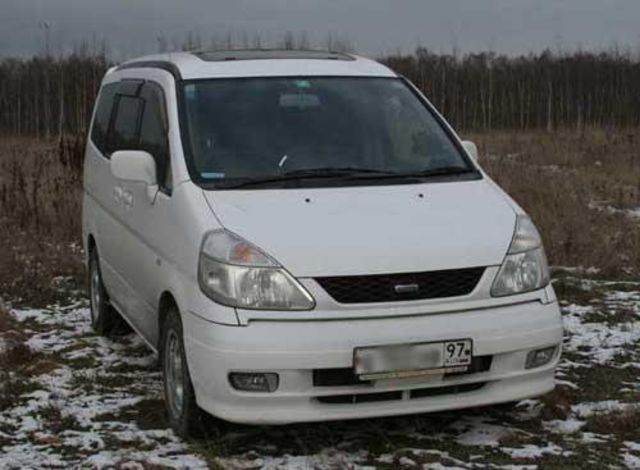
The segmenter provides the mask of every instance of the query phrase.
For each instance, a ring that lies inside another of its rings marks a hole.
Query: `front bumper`
[[[553,375],[560,351],[547,365],[525,371],[526,354],[531,350],[561,344],[562,326],[557,303],[532,302],[465,312],[365,319],[250,321],[247,326],[216,325],[188,312],[183,318],[188,361],[198,404],[212,415],[234,422],[270,424],[401,415],[469,407],[517,400],[542,394],[554,389]],[[451,376],[439,375],[408,379],[381,380],[368,384],[352,384],[325,386],[314,385],[314,370],[352,368],[354,347],[439,341],[471,337],[475,356],[491,356],[489,369],[473,373]],[[253,393],[237,391],[228,383],[228,374],[234,371],[264,371],[279,373],[279,388],[274,393]]]

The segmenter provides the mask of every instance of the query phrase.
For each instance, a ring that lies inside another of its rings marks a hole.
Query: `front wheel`
[[[165,407],[169,423],[175,432],[182,438],[192,437],[199,433],[201,426],[202,413],[197,405],[186,359],[181,319],[178,310],[174,307],[169,310],[162,332],[161,351],[161,359],[165,397]]]

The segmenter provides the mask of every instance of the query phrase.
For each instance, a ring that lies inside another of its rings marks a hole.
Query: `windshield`
[[[357,174],[370,182],[376,175],[407,176],[419,173],[446,174],[475,172],[431,111],[400,78],[305,77],[301,78],[253,78],[200,80],[184,83],[184,108],[189,149],[189,165],[195,180],[208,186],[233,187],[233,183],[270,181],[270,184],[304,178],[304,186],[329,186],[331,178],[340,178],[343,185],[347,175],[350,183],[357,184]]]

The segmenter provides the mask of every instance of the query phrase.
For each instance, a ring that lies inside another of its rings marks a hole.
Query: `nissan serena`
[[[84,168],[83,236],[90,287],[91,320],[96,331],[109,335],[119,314],[160,356],[168,420],[179,435],[190,434],[201,410],[228,421],[271,424],[412,414],[514,401],[551,391],[561,347],[562,325],[540,236],[529,216],[481,169],[475,144],[462,140],[414,85],[378,62],[348,54],[313,51],[248,50],[159,54],[129,61],[105,73],[93,115]]]

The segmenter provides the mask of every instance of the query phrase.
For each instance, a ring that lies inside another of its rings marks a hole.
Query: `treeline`
[[[412,55],[388,55],[380,60],[413,81],[457,128],[466,130],[583,128],[588,126],[627,127],[640,125],[640,62],[629,54],[616,51],[599,53],[580,52],[565,54],[546,52],[515,57],[484,53],[459,56],[434,53],[419,47]],[[27,60],[5,59],[0,61],[0,134],[31,136],[38,138],[60,137],[65,134],[83,134],[87,130],[94,99],[101,79],[109,64],[105,53],[89,54],[80,52],[63,58],[35,57]]]
[[[469,54],[460,58],[452,55],[435,54],[423,48],[418,48],[414,54],[383,57],[383,62],[415,83],[456,127],[469,130],[559,128],[575,127],[579,129],[586,126],[627,127],[640,125],[640,61],[628,53],[614,51],[598,53],[580,52],[569,54],[555,54],[548,51],[516,57],[509,57],[492,53]]]
[[[0,133],[41,138],[48,138],[69,133],[73,134],[84,133],[88,127],[94,100],[101,80],[107,68],[107,61],[104,54],[95,55],[74,54],[57,60],[51,57],[35,57],[28,60],[6,59],[0,62]]]

